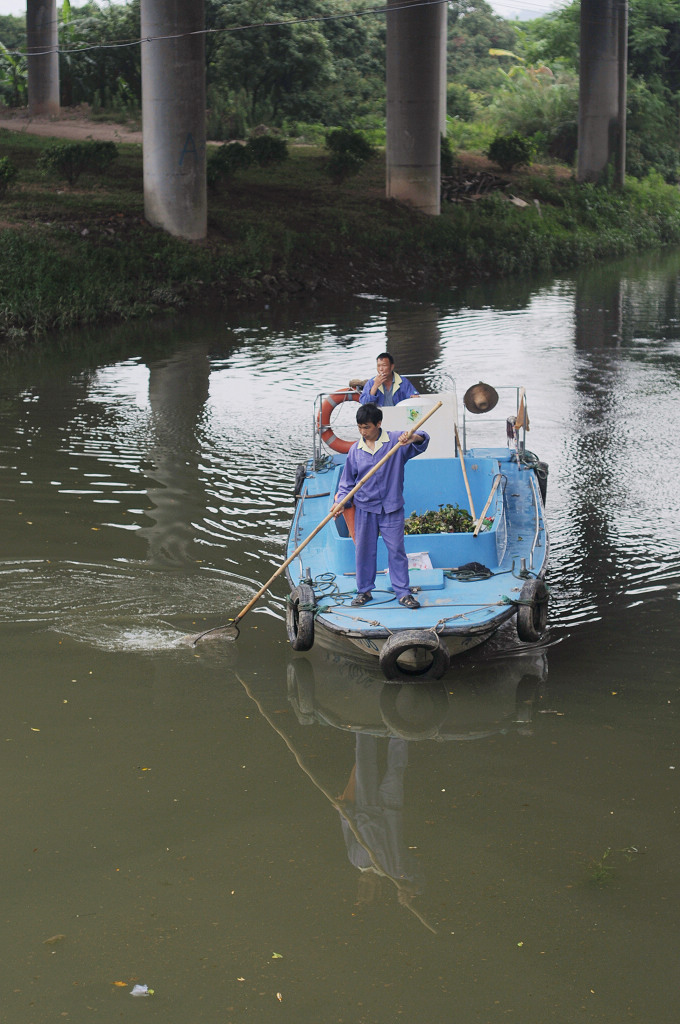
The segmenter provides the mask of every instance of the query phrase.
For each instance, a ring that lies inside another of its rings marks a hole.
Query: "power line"
[[[71,47],[63,46],[35,48],[31,50],[3,50],[6,54],[19,57],[44,56],[55,53],[75,54],[108,49],[128,48],[158,41],[168,41],[195,36],[242,32],[262,28],[276,28],[311,23],[328,22],[370,16],[385,16],[389,14],[421,7],[437,7],[448,3],[448,0],[417,0],[417,2],[407,2],[370,8],[364,10],[328,15],[319,15],[274,21],[263,21],[244,25],[205,29],[188,32],[143,37]],[[533,6],[528,0],[527,7]]]

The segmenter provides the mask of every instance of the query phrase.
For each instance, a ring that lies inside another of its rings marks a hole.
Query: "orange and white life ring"
[[[352,441],[344,440],[336,436],[331,427],[331,415],[336,406],[347,401],[359,402],[360,394],[358,390],[349,388],[340,390],[325,397],[322,403],[320,413],[317,420],[317,426],[320,431],[321,440],[331,449],[340,454],[346,454],[350,449],[353,443]]]

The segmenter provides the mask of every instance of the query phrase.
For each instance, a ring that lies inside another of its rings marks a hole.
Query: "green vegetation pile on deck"
[[[445,203],[441,217],[431,219],[384,198],[384,153],[379,150],[356,176],[337,186],[326,172],[328,152],[309,146],[292,147],[288,161],[270,168],[248,167],[209,196],[209,237],[206,244],[191,244],[150,227],[144,220],[141,146],[119,146],[119,156],[102,175],[83,174],[74,186],[42,175],[37,162],[50,140],[0,129],[0,156],[7,156],[20,172],[0,203],[0,340],[15,341],[54,328],[141,316],[216,295],[228,303],[261,297],[268,302],[288,294],[325,289],[351,291],[369,288],[390,296],[426,284],[452,285],[467,280],[569,268],[581,264],[680,242],[680,194],[657,175],[631,181],[621,193],[559,177],[554,169],[506,175],[509,186],[471,203]],[[519,208],[509,200],[510,193],[529,204]]]
[[[457,505],[445,504],[439,506],[437,510],[428,510],[420,515],[413,511],[405,520],[405,534],[460,533],[473,532],[475,523],[470,513]]]

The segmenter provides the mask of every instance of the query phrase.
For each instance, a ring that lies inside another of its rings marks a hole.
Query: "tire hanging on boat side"
[[[299,463],[296,470],[293,495],[296,502],[296,504],[301,495],[302,485],[306,477],[306,465]]]
[[[312,587],[307,584],[298,584],[292,591],[287,600],[286,617],[286,626],[288,638],[294,650],[301,651],[308,651],[314,644],[314,610],[316,606],[315,596]]]
[[[520,593],[517,614],[517,631],[519,639],[525,642],[535,642],[540,640],[546,627],[549,595],[547,587],[542,579],[532,579],[525,582]]]
[[[379,662],[381,670],[388,681],[400,682],[429,681],[441,678],[449,668],[450,660],[448,650],[433,630],[400,630],[389,637],[380,651]],[[430,655],[431,660],[421,668],[410,669],[398,661],[408,650],[422,650]]]
[[[539,461],[535,465],[534,469],[544,507],[546,504],[549,467],[547,462]]]

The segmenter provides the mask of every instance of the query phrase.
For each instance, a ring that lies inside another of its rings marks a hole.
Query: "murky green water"
[[[9,1024],[137,1020],[170,1024],[392,1024],[396,1022],[676,1022],[680,1010],[675,974],[678,919],[680,484],[676,466],[680,429],[680,255],[675,254],[540,284],[512,284],[394,304],[371,295],[230,318],[197,315],[63,339],[60,352],[35,354],[3,372],[0,394],[0,635],[2,646],[3,897],[0,1020]],[[233,616],[283,559],[295,466],[310,453],[312,400],[318,392],[369,373],[382,349],[392,350],[402,373],[455,376],[460,394],[475,381],[527,385],[531,420],[530,446],[549,466],[551,629],[545,650],[523,654],[510,630],[455,665],[440,687],[402,690],[316,647],[304,657],[289,650],[283,622],[285,583],[246,616],[239,641],[188,644],[185,638]],[[131,998],[134,984],[150,986],[153,997]],[[370,836],[371,856],[355,839]]]

